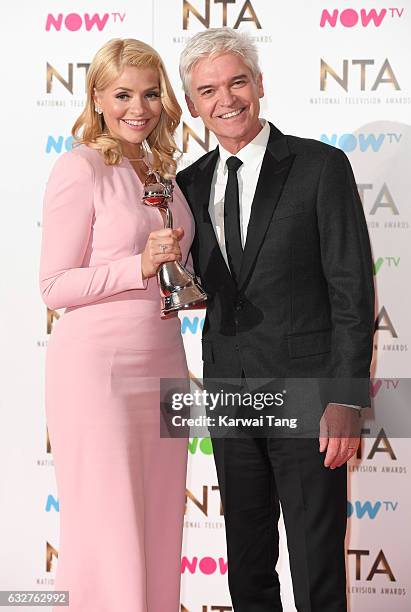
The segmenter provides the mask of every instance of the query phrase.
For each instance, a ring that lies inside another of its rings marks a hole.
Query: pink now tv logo
[[[203,574],[208,575],[219,573],[224,576],[227,573],[228,565],[227,561],[221,557],[217,559],[208,556],[200,558],[193,556],[191,560],[184,555],[181,560],[181,574],[185,573],[186,570],[192,574],[199,572]]]
[[[126,15],[125,13],[113,12],[114,13],[94,14],[85,13],[81,15],[77,13],[71,13],[64,15],[61,13],[54,15],[49,13],[46,18],[46,23],[45,27],[46,31],[54,30],[59,31],[62,29],[67,30],[72,32],[84,29],[88,31],[92,30],[93,28],[99,31],[103,30],[109,21],[114,23],[123,22]]]
[[[400,18],[403,14],[404,8],[391,7],[393,8],[383,8],[378,11],[374,8],[370,9],[360,9],[359,11],[352,8],[347,8],[341,11],[337,9],[330,11],[325,8],[322,12],[320,20],[320,27],[325,28],[327,25],[333,28],[340,24],[344,27],[349,28],[357,26],[367,27],[372,24],[376,27],[380,27],[387,15],[391,18]]]

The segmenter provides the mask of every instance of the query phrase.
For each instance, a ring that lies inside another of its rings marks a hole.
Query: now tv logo
[[[101,15],[96,13],[92,15],[88,13],[81,14],[75,13],[71,13],[64,15],[60,13],[56,15],[49,13],[46,18],[45,30],[49,32],[52,28],[57,31],[64,29],[72,32],[84,29],[88,31],[95,29],[102,31],[109,21],[116,23],[123,22],[126,16],[126,13],[113,12],[114,13],[105,13]]]
[[[212,442],[210,437],[202,438],[195,437],[189,439],[188,446],[188,451],[193,455],[198,451],[205,455],[212,455],[213,451]]]
[[[324,134],[321,135],[320,140],[325,143],[341,149],[342,150],[347,153],[353,152],[357,149],[361,152],[365,152],[369,149],[374,152],[378,152],[384,143],[397,144],[401,141],[402,134],[398,133],[360,133],[356,134],[352,133],[345,133],[340,135],[335,133],[330,135]]]
[[[60,508],[59,504],[59,500],[55,498],[52,494],[49,494],[46,501],[45,510],[46,512],[50,512],[53,508],[56,512],[59,512]]]
[[[372,520],[375,519],[380,510],[387,512],[395,512],[398,506],[398,502],[390,501],[377,501],[373,503],[369,500],[363,502],[359,501],[351,502],[347,500],[347,517],[350,518],[353,516],[359,519],[366,517]]]
[[[382,389],[388,391],[395,391],[398,389],[400,381],[399,379],[374,379],[370,381],[370,394],[372,398],[375,398]]]
[[[181,571],[182,575],[186,570],[192,574],[200,571],[202,574],[209,575],[217,573],[224,575],[227,573],[228,563],[224,558],[220,557],[217,559],[208,556],[200,558],[196,557],[192,557],[190,561],[189,557],[183,556],[181,560]]]
[[[66,136],[60,135],[58,136],[48,135],[45,150],[46,154],[49,154],[53,152],[60,153],[64,151],[68,151],[72,150],[74,141],[75,140],[73,136]]]
[[[195,335],[203,330],[204,325],[205,317],[200,318],[197,316],[191,318],[187,316],[183,316],[181,323],[181,333],[183,334],[190,333]]]
[[[352,8],[348,8],[341,11],[335,9],[331,12],[325,8],[322,12],[320,20],[320,27],[325,28],[327,25],[334,28],[339,24],[347,28],[351,28],[358,25],[365,28],[371,25],[376,27],[380,27],[387,16],[391,19],[396,19],[401,18],[404,12],[404,8],[392,7],[394,8],[382,8],[379,12],[374,8],[369,10],[365,9],[356,10]]]

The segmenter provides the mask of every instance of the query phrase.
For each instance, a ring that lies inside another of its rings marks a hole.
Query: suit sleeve
[[[370,365],[372,356],[374,324],[374,290],[371,248],[363,209],[349,161],[345,154],[337,149],[332,149],[324,162],[319,182],[317,205],[317,210],[322,264],[328,287],[332,325],[332,374],[335,380],[329,381],[324,388],[323,398],[328,402],[366,406],[370,406],[369,389]]]
[[[93,192],[94,174],[91,164],[83,158],[70,152],[58,159],[52,171],[46,187],[43,212],[43,228],[40,267],[40,287],[43,300],[49,308],[54,309],[88,304],[127,290],[146,288],[147,282],[141,277],[141,255],[127,256],[106,264],[89,267],[85,266],[84,262],[91,238],[94,218]]]

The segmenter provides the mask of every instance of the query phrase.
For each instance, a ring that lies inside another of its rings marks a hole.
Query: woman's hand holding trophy
[[[179,243],[184,234],[183,228],[173,229],[173,220],[168,201],[172,199],[173,186],[171,181],[162,178],[155,172],[150,172],[144,184],[144,192],[142,200],[145,205],[157,207],[163,219],[164,229],[151,234],[142,257],[142,271],[144,276],[152,276],[151,272],[157,271],[157,275],[160,288],[161,304],[161,316],[164,317],[179,310],[199,307],[205,303],[207,295],[193,275],[188,272],[179,262],[181,255]]]
[[[143,278],[148,278],[156,275],[160,267],[163,263],[175,261],[181,261],[181,252],[179,242],[184,235],[184,231],[182,227],[174,229],[169,228],[155,231],[150,233],[146,246],[142,254],[141,263]]]

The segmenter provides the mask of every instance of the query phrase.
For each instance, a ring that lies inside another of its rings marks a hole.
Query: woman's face
[[[159,76],[157,71],[151,68],[139,68],[132,66],[126,66],[119,77],[115,80],[105,89],[101,91],[95,91],[94,100],[102,109],[105,123],[108,129],[109,133],[122,141],[124,154],[129,155],[135,154],[137,145],[143,142],[158,124],[162,110],[160,91]]]

